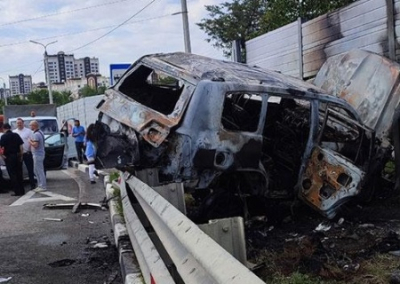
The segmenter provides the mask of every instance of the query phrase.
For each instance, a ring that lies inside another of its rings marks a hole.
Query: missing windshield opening
[[[149,68],[145,66],[141,66],[123,81],[119,88],[119,91],[133,99],[137,102],[153,109],[165,115],[171,114],[174,110],[175,106],[179,99],[184,87],[183,82],[172,77],[160,71]]]

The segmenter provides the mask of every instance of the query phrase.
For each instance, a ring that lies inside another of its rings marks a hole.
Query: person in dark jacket
[[[5,133],[1,136],[0,143],[0,147],[3,147],[3,155],[5,159],[6,168],[9,175],[14,192],[13,196],[22,196],[25,192],[23,184],[22,164],[23,158],[23,141],[20,136],[16,133],[12,133],[10,124],[5,123],[3,127]]]

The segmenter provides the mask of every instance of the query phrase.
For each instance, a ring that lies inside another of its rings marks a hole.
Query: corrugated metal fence
[[[95,122],[97,120],[98,112],[95,108],[99,102],[100,102],[104,95],[98,95],[96,96],[88,97],[77,100],[57,108],[57,115],[60,122],[65,119],[71,119],[69,118],[79,119],[81,124],[86,127],[90,124]]]
[[[368,50],[384,55],[392,59],[400,59],[400,0],[360,0],[340,9],[304,23],[300,20],[287,25],[246,42],[247,64],[255,65],[305,79],[315,76],[321,66],[328,58],[356,48]]]

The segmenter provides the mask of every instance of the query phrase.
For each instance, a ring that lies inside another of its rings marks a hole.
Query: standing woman
[[[96,183],[95,178],[95,174],[97,177],[97,172],[95,168],[96,150],[96,141],[94,131],[94,124],[90,124],[87,129],[86,134],[86,146],[85,155],[87,159],[87,163],[89,167],[89,176],[91,184],[95,184]]]

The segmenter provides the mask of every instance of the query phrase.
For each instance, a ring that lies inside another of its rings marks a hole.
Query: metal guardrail
[[[125,219],[130,238],[140,265],[145,283],[152,284],[177,283],[198,284],[196,283],[242,284],[246,283],[257,284],[265,283],[206,234],[200,228],[149,186],[137,178],[123,173],[119,183]],[[158,252],[150,236],[141,222],[128,196],[128,191],[132,192],[165,250],[180,276],[178,280],[172,276],[161,256],[162,252]]]

